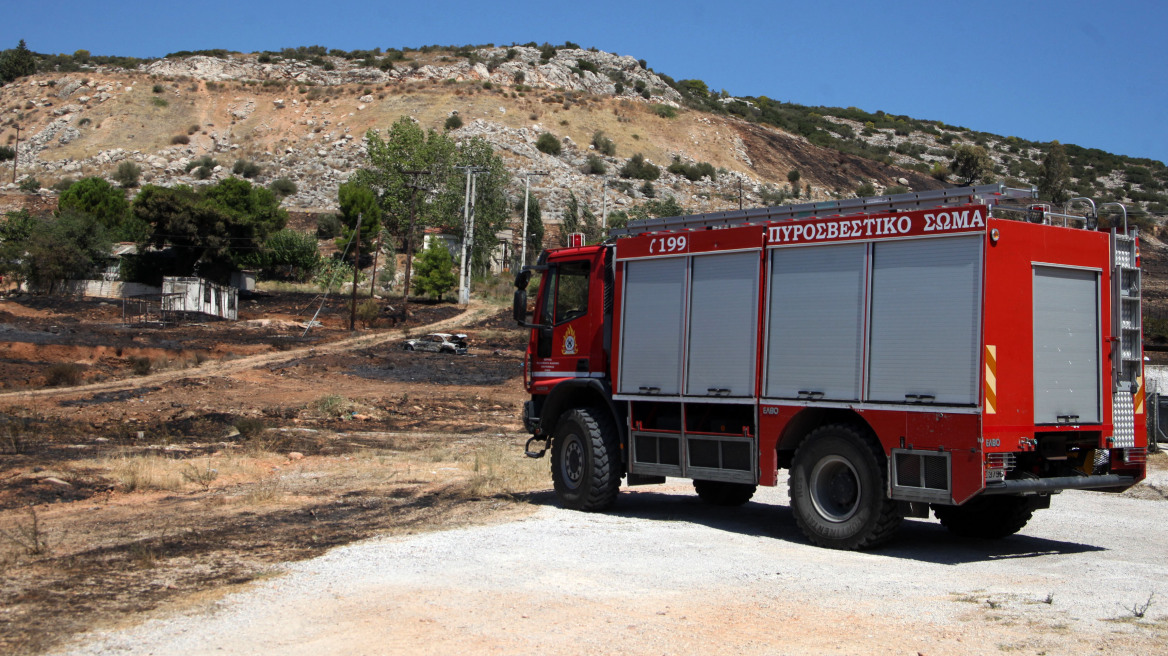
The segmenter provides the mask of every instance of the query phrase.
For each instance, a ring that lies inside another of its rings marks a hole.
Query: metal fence
[[[1148,452],[1157,452],[1160,448],[1159,443],[1168,443],[1168,395],[1154,393],[1148,395],[1148,410],[1149,414],[1147,423],[1148,433]]]

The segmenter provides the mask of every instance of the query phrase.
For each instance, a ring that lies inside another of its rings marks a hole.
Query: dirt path
[[[36,398],[66,399],[101,392],[122,391],[177,381],[183,379],[196,379],[233,374],[259,367],[290,361],[310,355],[319,355],[343,352],[380,345],[404,337],[406,330],[397,329],[367,334],[363,334],[322,345],[291,350],[253,355],[230,360],[207,362],[200,367],[167,371],[132,378],[107,381],[65,388],[48,388],[0,393],[0,406]],[[481,302],[472,300],[465,310],[456,316],[432,324],[409,328],[410,333],[440,332],[444,329],[469,323],[486,316],[495,309]]]

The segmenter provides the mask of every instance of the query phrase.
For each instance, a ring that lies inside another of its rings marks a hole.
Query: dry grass
[[[548,478],[545,461],[526,458],[510,443],[491,443],[476,451],[471,462],[471,474],[464,489],[469,497],[495,496],[500,495],[509,496],[546,487]]]
[[[119,488],[127,492],[135,492],[161,490],[168,491],[178,491],[183,489],[184,483],[181,471],[183,463],[179,461],[154,455],[138,455],[119,458],[108,462],[107,467],[112,477],[117,483]]]

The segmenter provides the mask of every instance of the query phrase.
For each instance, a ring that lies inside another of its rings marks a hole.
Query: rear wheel
[[[934,514],[947,529],[962,537],[992,539],[999,539],[1016,533],[1026,525],[1033,515],[1033,506],[1028,498],[1017,496],[982,496],[974,499],[961,506],[933,506]]]
[[[555,491],[563,507],[586,511],[602,510],[612,505],[618,495],[621,475],[620,466],[619,440],[616,426],[607,412],[596,408],[578,408],[568,412],[560,419],[552,441],[551,467]]]
[[[820,546],[841,549],[862,549],[876,546],[890,539],[902,520],[896,503],[885,496],[884,456],[877,443],[852,426],[838,424],[821,427],[806,437],[795,452],[791,472],[789,487],[791,506],[800,529],[814,543]]]
[[[717,481],[694,480],[693,485],[696,492],[703,501],[717,506],[741,506],[750,500],[757,489],[757,485]]]

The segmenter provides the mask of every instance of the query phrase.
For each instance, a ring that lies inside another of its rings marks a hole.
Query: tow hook
[[[550,438],[549,436],[533,436],[526,442],[525,449],[525,455],[530,458],[542,458],[545,454],[549,446]],[[533,447],[533,443],[539,441],[543,441],[543,447],[536,451]]]

